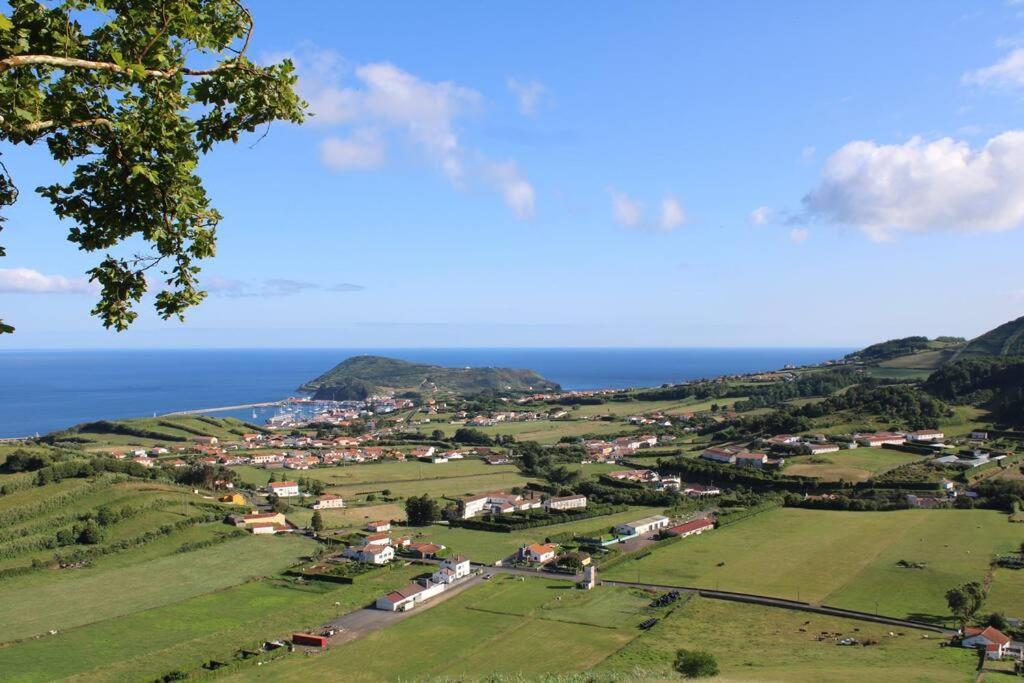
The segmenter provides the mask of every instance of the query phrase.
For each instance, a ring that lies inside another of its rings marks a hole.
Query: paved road
[[[901,627],[933,631],[951,637],[956,634],[956,630],[925,623],[892,617],[783,599],[760,595],[703,589],[691,587],[653,584],[624,581],[615,581],[601,580],[602,585],[637,587],[658,590],[675,590],[694,593],[706,598],[733,601],[815,613]]]
[[[328,640],[333,647],[362,637],[429,609],[480,583],[482,579],[479,575],[474,575],[457,585],[426,601],[409,611],[403,612],[393,612],[369,608],[365,608],[343,615],[323,626],[323,630],[331,627],[340,631]]]

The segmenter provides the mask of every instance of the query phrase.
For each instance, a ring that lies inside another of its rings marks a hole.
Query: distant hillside
[[[374,394],[413,392],[448,392],[462,394],[476,394],[484,392],[509,393],[555,390],[561,388],[532,371],[501,368],[447,368],[376,356],[356,356],[346,360],[321,376],[302,385],[299,390],[314,393],[314,398],[328,400],[358,400]]]
[[[197,436],[213,436],[223,440],[237,441],[245,433],[266,431],[265,429],[234,418],[218,418],[200,415],[128,419],[112,421],[107,420],[85,423],[47,435],[46,440],[54,442],[102,443],[134,443],[138,440],[169,442],[190,442]]]
[[[1006,323],[970,341],[956,356],[957,360],[982,357],[1003,356],[1024,356],[1024,316]]]
[[[938,368],[952,359],[965,343],[964,338],[944,336],[931,340],[923,336],[914,336],[877,343],[847,355],[846,359],[887,369],[892,372],[905,371],[914,371],[929,372]]]

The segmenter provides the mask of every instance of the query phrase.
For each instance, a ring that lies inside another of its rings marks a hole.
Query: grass
[[[812,477],[829,481],[843,480],[849,482],[863,481],[907,463],[921,459],[921,456],[893,450],[877,448],[858,448],[813,456],[788,458],[784,474]]]
[[[326,529],[344,529],[364,526],[366,522],[374,520],[394,520],[405,519],[406,515],[403,505],[391,503],[350,507],[339,509],[325,509],[320,511]],[[293,523],[303,527],[308,526],[311,520],[314,511],[308,508],[301,508],[295,507],[287,514],[287,518]]]
[[[159,445],[173,447],[188,445],[197,436],[212,436],[225,441],[239,441],[242,433],[257,431],[255,427],[235,418],[216,418],[192,415],[129,419],[110,421],[115,427],[105,430],[94,427],[85,432],[78,426],[58,433],[58,437],[68,437],[80,441],[87,447],[109,446],[126,447],[130,446],[147,447]]]
[[[0,582],[0,603],[5,605],[6,618],[0,623],[0,643],[44,633],[51,629],[63,630],[166,605],[247,581],[251,578],[279,572],[313,549],[313,542],[301,537],[268,537],[246,536],[184,554],[173,551],[184,542],[177,538],[173,547],[168,544],[166,555],[124,566],[98,566],[75,570],[46,570]]]
[[[507,556],[523,545],[540,541],[548,537],[567,532],[588,532],[599,528],[606,529],[621,523],[632,521],[660,511],[642,507],[635,507],[625,512],[566,523],[504,533],[484,531],[462,528],[452,528],[442,525],[402,528],[392,533],[413,535],[418,540],[427,540],[444,545],[454,551],[465,555],[475,562],[492,563]]]
[[[473,588],[415,616],[363,638],[314,657],[292,657],[236,675],[234,680],[299,681],[322,679],[353,681],[408,680],[474,680],[497,674],[517,674],[533,681],[542,675],[588,670],[637,636],[639,616],[614,625],[597,626],[573,620],[567,610],[560,619],[549,618],[563,610],[547,608],[560,598],[570,599],[579,594],[565,583],[502,576]],[[630,611],[637,603],[629,590],[607,588],[608,600],[599,611],[606,615],[617,610]],[[510,607],[514,611],[485,611],[486,606]],[[396,656],[365,656],[369,653],[392,653]],[[579,616],[594,617],[584,611]]]
[[[983,510],[917,510],[871,513],[822,511],[788,508],[769,511],[734,525],[655,550],[644,558],[620,564],[604,574],[608,578],[744,592],[812,602],[872,612],[877,609],[882,614],[940,621],[947,618],[944,591],[963,582],[984,579],[992,554],[1008,552],[1019,545],[1019,530],[998,512]],[[1024,592],[1007,591],[1005,602],[990,601],[986,609],[1016,614],[1024,610]],[[896,565],[899,560],[926,563],[925,569],[902,569]]]
[[[288,636],[291,632],[316,627],[339,615],[365,605],[378,595],[403,585],[423,568],[398,568],[356,585],[340,586],[319,584],[307,587],[276,581],[256,581],[201,595],[172,604],[94,623],[0,649],[0,668],[6,681],[47,681],[75,675],[90,681],[152,680],[172,670],[192,670],[212,658],[229,661],[237,648],[256,646],[264,640]]]
[[[879,683],[917,681],[973,682],[977,658],[974,652],[959,648],[942,648],[936,635],[904,629],[902,636],[890,637],[891,627],[768,607],[711,600],[694,597],[669,617],[609,657],[593,670],[596,675],[617,673],[628,675],[642,670],[644,680],[678,680],[671,666],[679,649],[699,649],[711,652],[719,663],[721,681],[871,681]],[[835,640],[816,641],[821,632],[837,633],[863,641],[870,639],[878,642],[874,646],[840,647]]]

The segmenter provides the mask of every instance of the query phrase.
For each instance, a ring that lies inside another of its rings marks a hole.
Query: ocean
[[[0,438],[42,434],[86,421],[158,415],[169,412],[273,401],[295,394],[296,387],[353,355],[374,354],[453,367],[506,367],[531,369],[569,389],[645,387],[691,379],[780,368],[787,364],[803,365],[840,357],[853,349],[822,348],[536,349],[389,349],[167,350],[0,351]],[[214,413],[253,420],[252,409]],[[262,422],[271,412],[256,410],[256,421]]]

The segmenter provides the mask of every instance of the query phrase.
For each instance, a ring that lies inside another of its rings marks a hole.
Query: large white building
[[[498,491],[479,494],[462,499],[461,504],[461,518],[466,519],[485,513],[506,513],[539,508],[543,505],[539,499],[526,498],[521,495]]]
[[[544,505],[549,510],[564,510],[582,508],[587,507],[587,500],[586,495],[578,494],[576,495],[557,497],[553,497],[545,501]]]
[[[456,555],[442,561],[437,572],[433,573],[432,580],[435,583],[439,583],[450,584],[469,575],[471,570],[469,559],[461,555]]]
[[[633,522],[621,524],[615,527],[616,532],[620,534],[630,536],[641,535],[649,532],[668,527],[670,522],[669,518],[662,515],[653,515]]]

